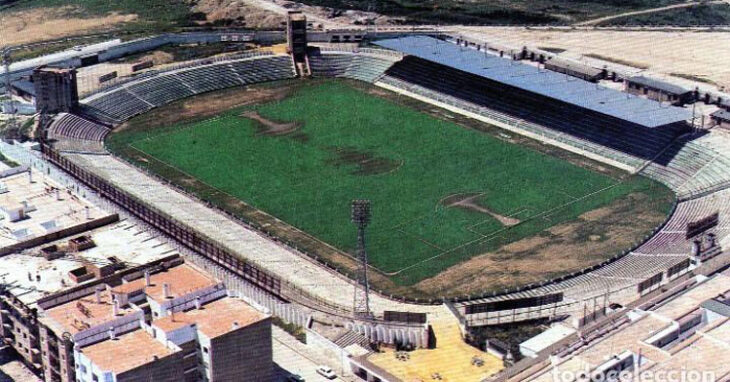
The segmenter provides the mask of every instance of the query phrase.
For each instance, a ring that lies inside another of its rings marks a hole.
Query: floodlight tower
[[[358,230],[358,234],[356,252],[358,263],[358,269],[355,289],[354,294],[353,313],[357,316],[369,317],[371,314],[369,306],[369,284],[367,274],[368,260],[365,245],[365,228],[370,222],[370,200],[353,200],[351,206],[351,217],[352,223],[356,225]]]

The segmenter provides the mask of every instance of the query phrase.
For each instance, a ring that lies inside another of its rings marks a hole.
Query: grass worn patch
[[[232,199],[267,213],[343,251],[354,253],[355,229],[349,221],[350,200],[361,198],[372,199],[372,223],[368,229],[368,247],[371,263],[399,285],[411,285],[466,260],[539,233],[561,223],[576,220],[581,214],[607,205],[630,194],[643,194],[650,209],[666,213],[671,203],[671,194],[664,186],[642,177],[619,178],[589,170],[561,159],[435,118],[339,82],[328,81],[299,86],[291,96],[275,101],[239,107],[221,113],[212,118],[151,129],[133,126],[112,134],[107,143],[110,148],[167,177],[179,176],[178,183],[186,187],[195,179],[208,186],[192,190],[224,208],[235,207]],[[277,124],[293,123],[299,127],[285,134],[261,134],[261,119]],[[445,198],[457,194],[479,195],[469,203],[479,208],[461,208],[442,203]],[[258,216],[248,208],[239,212],[254,221]],[[504,216],[520,223],[505,226]],[[259,120],[244,117],[254,111]]]

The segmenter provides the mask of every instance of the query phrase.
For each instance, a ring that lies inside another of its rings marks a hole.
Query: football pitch
[[[412,285],[474,256],[537,234],[557,224],[572,221],[587,211],[598,209],[630,194],[645,194],[656,209],[666,212],[670,205],[667,188],[646,178],[627,176],[620,179],[584,168],[558,158],[425,114],[335,80],[304,85],[283,99],[229,109],[210,118],[153,129],[131,129],[112,134],[110,147],[130,147],[275,217],[343,251],[354,254],[356,231],[350,220],[350,202],[354,199],[371,199],[373,219],[367,229],[367,247],[371,265],[402,285]]]

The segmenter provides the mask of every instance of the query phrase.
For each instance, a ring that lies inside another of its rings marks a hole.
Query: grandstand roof
[[[486,78],[498,82],[623,120],[647,127],[656,127],[689,119],[692,114],[687,110],[631,95],[557,72],[541,69],[509,59],[503,58],[428,36],[408,36],[399,38],[376,41],[377,45]]]

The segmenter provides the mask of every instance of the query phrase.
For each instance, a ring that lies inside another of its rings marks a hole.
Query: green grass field
[[[399,272],[394,278],[399,285],[410,285],[480,253],[495,250],[508,243],[537,234],[554,225],[575,219],[582,213],[604,206],[631,193],[645,193],[664,213],[671,203],[667,201],[668,189],[646,178],[630,177],[620,180],[572,164],[566,161],[439,119],[349,86],[345,83],[330,81],[301,86],[293,95],[280,101],[232,109],[210,119],[155,129],[128,129],[112,135],[107,145],[114,150],[130,146],[278,218],[336,247],[351,253],[355,242],[355,229],[350,222],[350,201],[359,197],[372,200],[372,222],[368,229],[368,250],[372,265],[387,273]],[[470,206],[446,206],[460,198],[453,195],[473,196]]]

